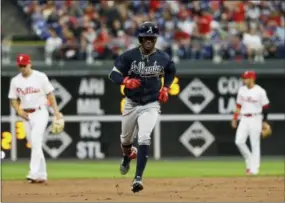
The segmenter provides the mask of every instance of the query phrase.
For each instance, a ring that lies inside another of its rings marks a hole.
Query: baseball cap
[[[22,65],[26,65],[31,63],[31,60],[29,55],[25,54],[19,54],[17,57],[17,64],[18,66]]]
[[[249,78],[256,79],[256,73],[253,71],[247,71],[242,74],[242,78],[247,79]]]

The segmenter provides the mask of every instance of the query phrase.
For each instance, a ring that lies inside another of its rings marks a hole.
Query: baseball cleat
[[[258,175],[258,172],[253,172],[249,169],[246,169],[246,175]]]
[[[125,175],[129,172],[130,168],[130,162],[132,159],[136,159],[137,155],[137,149],[136,147],[132,147],[131,150],[131,152],[129,156],[128,157],[127,163],[125,163],[125,159],[123,157],[123,161],[122,159],[120,166],[120,171],[121,175]]]
[[[120,171],[121,175],[126,175],[128,172],[130,168],[130,164],[129,163],[125,165],[124,166],[124,161],[123,159],[120,165]]]
[[[132,190],[133,193],[139,192],[139,191],[143,190],[143,184],[141,180],[142,179],[137,178],[135,179],[134,179],[131,190]]]
[[[257,174],[258,176],[258,172],[252,172],[251,170],[250,175],[256,176]]]
[[[46,183],[46,180],[40,179],[35,179],[27,178],[25,179],[29,182],[27,183],[35,184],[39,184]]]
[[[253,172],[248,169],[246,171],[246,175],[258,175],[258,172]]]

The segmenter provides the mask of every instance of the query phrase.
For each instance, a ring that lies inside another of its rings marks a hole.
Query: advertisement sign
[[[231,128],[229,120],[218,120],[216,121],[205,121],[201,122],[197,121],[161,122],[161,157],[180,157],[187,158],[185,157],[218,156],[241,156],[235,144],[235,130]],[[264,155],[271,156],[269,155],[279,156],[284,154],[284,145],[285,141],[284,134],[284,121],[269,121],[273,130],[273,135],[265,139],[261,139],[261,152],[264,157]]]
[[[162,106],[162,114],[154,132],[151,154],[157,158],[164,157],[174,157],[181,156],[186,157],[215,156],[220,155],[224,156],[239,155],[234,143],[234,136],[235,132],[230,126],[230,122],[235,105],[236,95],[242,82],[238,75],[200,75],[194,76],[181,75],[176,78],[172,87],[170,101]],[[51,124],[48,125],[43,146],[44,152],[48,158],[56,159],[61,158],[98,159],[121,156],[120,147],[121,112],[124,102],[123,88],[115,85],[105,76],[51,76],[50,80],[55,88],[55,95],[57,99],[60,111],[64,114],[66,122],[65,131],[55,136],[50,133]],[[284,111],[285,95],[277,90],[285,84],[283,77],[276,75],[268,75],[258,77],[258,83],[267,90],[271,105],[269,118],[273,129],[273,135],[261,144],[265,146],[262,152],[268,155],[279,155],[283,153],[283,146],[279,144],[285,142],[284,134],[285,130],[283,123],[285,118]],[[23,123],[19,122],[15,114],[10,107],[8,97],[8,88],[2,88],[2,114],[1,131],[2,137],[1,150],[5,152],[6,158],[11,158],[11,142],[13,131],[16,136],[16,155],[12,154],[14,158],[27,158],[30,154],[30,146],[27,142]],[[2,77],[2,87],[9,87],[10,77]],[[54,114],[49,107],[50,115]]]
[[[239,88],[242,84],[242,81],[238,75],[233,76],[219,75],[200,75],[194,76],[181,75],[179,77],[180,93],[178,97],[172,97],[169,103],[163,106],[163,113],[166,114],[229,114],[233,112],[235,105],[236,96]],[[280,113],[284,112],[283,108],[285,101],[285,95],[281,91],[280,87],[284,87],[285,83],[283,75],[259,75],[256,82],[261,85],[267,92],[270,102],[271,102],[270,113]]]

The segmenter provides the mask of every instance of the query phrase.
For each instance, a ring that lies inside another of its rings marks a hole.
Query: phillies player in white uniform
[[[266,91],[260,86],[255,83],[256,77],[256,73],[253,71],[246,71],[242,76],[244,82],[244,86],[240,87],[237,97],[237,105],[236,110],[233,117],[232,123],[232,127],[235,128],[237,127],[237,120],[240,115],[240,121],[236,133],[236,137],[235,142],[242,155],[245,160],[246,168],[246,173],[249,174],[255,175],[259,173],[260,161],[260,142],[263,125],[268,125],[267,121],[267,117],[269,105],[269,100]],[[247,137],[249,136],[251,148],[251,152],[246,144]]]
[[[30,171],[27,176],[27,180],[32,183],[44,183],[47,179],[47,174],[46,163],[42,147],[43,140],[48,121],[49,115],[47,108],[47,98],[54,111],[55,116],[59,118],[63,116],[59,111],[53,91],[54,89],[47,76],[45,73],[31,69],[31,63],[30,56],[25,54],[21,54],[17,56],[17,62],[20,72],[19,74],[12,78],[10,85],[9,94],[8,96],[14,109],[19,117],[23,119],[27,136],[27,139],[31,145]]]

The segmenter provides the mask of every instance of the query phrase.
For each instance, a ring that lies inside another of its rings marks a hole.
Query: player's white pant
[[[237,146],[245,160],[246,168],[250,170],[252,174],[257,174],[259,173],[260,161],[260,143],[262,127],[262,116],[260,115],[255,115],[251,117],[248,117],[242,116],[239,125],[237,129],[235,142]],[[248,136],[249,136],[251,148],[251,152],[246,144],[246,143]]]
[[[42,107],[33,113],[29,113],[29,121],[24,121],[27,138],[28,141],[31,145],[30,172],[29,170],[28,178],[46,180],[47,178],[47,174],[46,163],[42,147],[43,143],[44,136],[48,121],[49,115],[48,111],[46,107]]]

